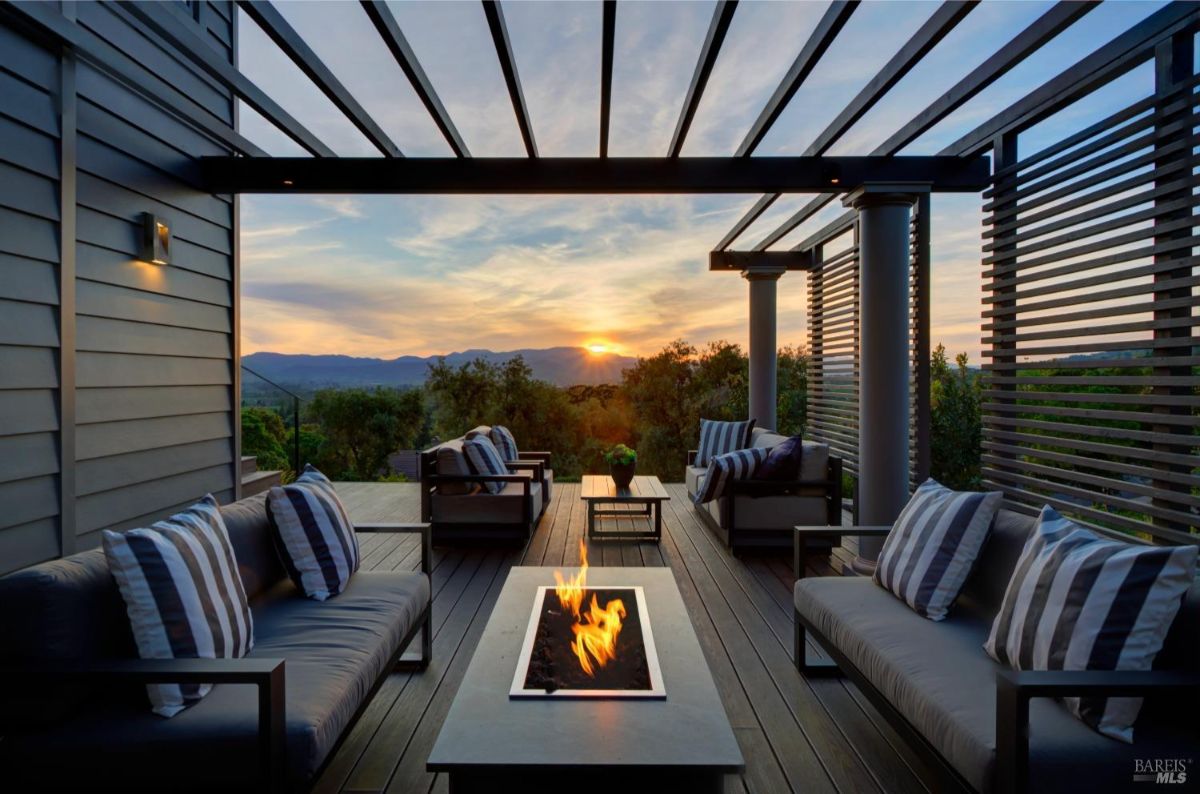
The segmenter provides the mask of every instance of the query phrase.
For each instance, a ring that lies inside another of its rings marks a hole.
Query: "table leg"
[[[662,525],[662,501],[652,503],[654,514],[654,535],[656,543],[661,541]]]
[[[588,500],[587,519],[587,533],[589,539],[595,539],[595,502]]]

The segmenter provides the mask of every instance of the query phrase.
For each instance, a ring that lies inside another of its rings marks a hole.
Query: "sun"
[[[600,343],[593,343],[586,345],[586,349],[593,354],[597,355],[601,355],[609,352],[609,348],[606,344]]]

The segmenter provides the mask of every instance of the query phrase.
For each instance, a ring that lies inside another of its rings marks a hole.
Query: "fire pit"
[[[586,547],[580,542],[582,562],[579,572],[570,580],[564,580],[560,572],[555,572],[557,587],[542,586],[536,589],[532,611],[510,692],[510,698],[665,698],[665,693],[642,586],[586,587],[587,560]]]

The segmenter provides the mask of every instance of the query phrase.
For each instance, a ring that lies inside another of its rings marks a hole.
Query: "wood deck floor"
[[[791,563],[783,556],[734,558],[694,513],[683,485],[669,484],[670,501],[665,504],[663,543],[605,541],[588,544],[589,563],[598,566],[668,566],[674,573],[746,761],[746,774],[728,779],[726,789],[735,792],[902,792],[927,790],[919,763],[854,687],[841,679],[803,678],[792,665]],[[315,787],[316,792],[421,792],[449,790],[445,776],[426,773],[424,764],[510,568],[515,565],[578,565],[578,541],[584,538],[586,515],[577,484],[556,484],[552,503],[527,547],[510,551],[439,549],[434,554],[433,662],[423,673],[395,673],[386,681]],[[337,488],[357,521],[417,521],[418,493],[414,485],[344,483]],[[413,536],[365,535],[362,540],[365,569],[415,568],[420,554]]]

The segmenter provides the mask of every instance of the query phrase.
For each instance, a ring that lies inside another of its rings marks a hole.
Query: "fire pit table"
[[[587,572],[587,597],[640,587],[638,618],[647,620],[658,662],[657,674],[662,691],[657,697],[632,697],[594,692],[548,692],[546,697],[513,696],[512,686],[525,675],[517,670],[528,662],[527,642],[531,620],[537,620],[539,599],[555,593],[555,568],[513,567],[505,583],[429,757],[427,770],[448,773],[451,792],[522,790],[620,791],[660,785],[664,791],[722,791],[725,774],[744,772],[744,762],[700,646],[669,568],[590,568]],[[643,642],[645,634],[622,631],[617,640],[616,655],[625,652],[620,639]]]

